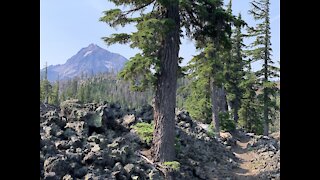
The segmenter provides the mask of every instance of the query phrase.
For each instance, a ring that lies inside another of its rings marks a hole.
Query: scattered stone
[[[123,125],[127,127],[129,127],[134,123],[136,119],[134,115],[133,114],[131,115],[125,115],[123,118]]]
[[[90,152],[86,155],[85,155],[82,161],[83,164],[90,164],[94,162],[97,158],[95,154],[96,153]]]
[[[149,179],[159,180],[164,179],[160,174],[160,172],[156,169],[152,169],[150,173],[148,175]]]
[[[40,179],[61,179],[65,180],[82,179],[94,180],[107,179],[113,180],[124,179],[155,179],[160,180],[164,179],[163,173],[158,170],[143,158],[136,153],[138,152],[145,151],[147,147],[141,146],[140,139],[136,132],[129,129],[131,125],[137,122],[146,122],[150,123],[153,118],[153,110],[151,106],[146,106],[137,111],[131,110],[125,110],[117,104],[110,104],[104,103],[100,104],[92,103],[82,105],[76,100],[70,100],[62,103],[61,108],[42,104],[40,106]],[[230,175],[234,167],[238,167],[237,158],[231,151],[236,140],[231,133],[226,132],[220,135],[221,140],[207,135],[208,125],[193,121],[187,111],[176,111],[176,139],[175,139],[177,155],[176,161],[180,163],[180,170],[175,173],[177,180],[194,179],[235,179]],[[263,162],[257,165],[257,169],[261,174],[260,179],[277,179],[280,172],[280,142],[276,139],[272,137],[257,136],[253,134],[242,135],[251,139],[247,146],[258,154],[257,158],[252,160],[252,163],[259,162]],[[151,159],[150,155],[146,157]]]
[[[98,144],[95,144],[91,149],[92,152],[96,152],[100,151],[100,148]]]
[[[66,174],[62,179],[63,180],[73,180],[72,176],[70,174]]]
[[[47,172],[49,173],[45,173],[44,180],[59,180],[59,177],[57,177],[55,172]]]
[[[134,165],[132,164],[128,164],[124,166],[124,169],[130,176],[134,168]]]

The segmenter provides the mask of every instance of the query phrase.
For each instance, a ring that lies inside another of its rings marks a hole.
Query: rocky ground
[[[225,132],[220,133],[220,138],[228,150],[230,149],[236,157],[237,167],[231,171],[226,173],[228,173],[233,175],[231,179],[238,180],[243,180],[268,179],[276,180],[280,179],[280,134],[278,133],[271,134],[270,137],[258,135],[254,135],[253,133],[246,133],[241,130],[237,130],[239,131],[233,133]]]
[[[91,103],[82,105],[75,100],[62,102],[60,108],[43,104],[40,105],[40,179],[61,179],[65,180],[82,179],[91,180],[110,179],[128,180],[133,179],[151,179],[156,180],[164,179],[162,173],[147,159],[151,159],[148,145],[139,138],[131,126],[139,122],[152,122],[152,107],[146,106],[139,110],[135,111],[121,108],[119,105],[106,103],[96,104]],[[193,121],[189,116],[187,112],[179,111],[176,117],[176,141],[177,161],[181,163],[180,170],[176,172],[176,179],[192,180],[197,179],[255,179],[279,179],[280,167],[280,140],[238,132],[235,136],[228,133],[223,133],[220,140],[208,135],[206,131],[206,125]],[[254,154],[244,161],[243,157],[249,153]]]

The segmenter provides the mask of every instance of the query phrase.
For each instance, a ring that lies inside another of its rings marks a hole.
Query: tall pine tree
[[[254,72],[252,72],[251,67],[251,60],[248,60],[245,65],[246,69],[245,73],[244,78],[239,85],[239,87],[244,90],[243,91],[241,102],[241,107],[239,111],[239,125],[243,128],[250,132],[252,132],[256,134],[262,134],[263,130],[263,125],[261,117],[261,104],[258,100],[257,97],[258,85],[258,80]]]
[[[253,48],[249,53],[253,61],[263,61],[262,69],[256,72],[257,76],[260,80],[262,87],[263,94],[259,97],[263,104],[264,135],[269,135],[269,123],[272,122],[273,117],[271,111],[276,107],[274,98],[271,96],[274,96],[277,90],[276,83],[269,80],[275,77],[279,77],[278,73],[279,69],[273,65],[274,63],[271,58],[271,51],[272,53],[270,38],[271,40],[270,21],[270,0],[254,0],[251,2],[252,8],[249,12],[255,20],[260,21],[255,28],[249,28],[248,32],[251,36],[255,37],[255,41],[251,45]]]
[[[40,80],[40,99],[45,101],[43,102],[45,103],[49,103],[49,99],[51,95],[52,91],[52,86],[48,80],[48,79],[47,75],[48,77],[47,65],[47,61],[45,65],[44,79]]]
[[[60,87],[59,77],[58,79],[54,85],[53,84],[52,91],[50,99],[50,102],[48,103],[53,104],[57,106],[58,106],[60,102],[59,95],[60,88],[59,85]]]
[[[188,76],[187,76],[190,80],[190,85],[184,88],[189,90],[189,95],[186,99],[186,109],[194,119],[208,123],[210,123],[212,119],[210,118],[212,117],[210,93],[211,93],[210,89],[210,85],[211,67],[205,60],[203,63],[204,56],[203,53],[193,57],[189,62],[187,67],[188,71]]]
[[[100,19],[113,27],[120,25],[124,26],[129,23],[136,23],[137,32],[129,34],[122,33],[118,34],[114,34],[104,39],[108,44],[118,43],[130,43],[132,48],[136,47],[143,51],[137,54],[127,63],[124,69],[119,75],[125,79],[130,80],[136,90],[143,90],[147,85],[152,84],[155,89],[154,121],[155,126],[153,138],[152,152],[154,160],[162,162],[174,160],[175,156],[174,146],[175,132],[175,121],[174,121],[176,102],[176,96],[177,76],[179,57],[178,57],[181,31],[181,27],[185,27],[187,36],[197,39],[216,35],[216,29],[217,21],[223,22],[227,20],[221,8],[223,4],[220,0],[215,1],[199,0],[194,1],[186,0],[132,0],[128,1],[120,0],[110,0],[117,5],[131,5],[132,9],[125,11],[114,9],[105,11],[105,16]],[[137,11],[141,12],[136,18],[128,15]],[[145,13],[145,9],[149,6],[151,11]],[[150,71],[152,67],[155,71]],[[168,178],[172,178],[171,174]]]
[[[212,36],[197,40],[197,48],[203,50],[200,54],[192,59],[189,64],[189,70],[191,67],[191,73],[194,78],[193,83],[197,83],[198,85],[202,85],[203,89],[196,89],[198,86],[194,86],[193,90],[194,92],[203,90],[202,94],[195,93],[189,97],[187,101],[190,100],[196,96],[202,95],[203,102],[204,106],[210,104],[211,106],[212,124],[215,129],[217,137],[219,136],[220,126],[220,122],[221,118],[226,117],[227,111],[227,107],[225,85],[226,81],[225,72],[225,67],[232,67],[225,64],[231,63],[230,55],[231,45],[231,41],[230,37],[231,33],[231,28],[232,24],[237,24],[239,27],[245,23],[240,19],[238,19],[232,15],[231,6],[231,2],[230,2],[226,11],[220,8],[220,11],[216,11],[215,17],[220,17],[215,19],[216,25],[214,26],[215,32],[214,36]],[[228,18],[228,21],[221,21],[221,17]],[[209,97],[207,96],[209,93]]]
[[[227,97],[230,107],[229,111],[230,110],[232,110],[233,118],[236,125],[237,125],[239,117],[238,112],[240,108],[243,91],[240,86],[241,81],[243,80],[244,74],[243,70],[244,66],[244,59],[243,61],[244,56],[243,49],[245,46],[243,43],[243,35],[241,32],[241,27],[245,24],[242,24],[237,22],[235,23],[235,27],[231,40],[232,44],[232,48],[228,55],[227,60],[225,64],[225,71],[224,76],[226,79],[225,86],[227,93]],[[238,15],[238,20],[242,22],[241,14]],[[228,6],[231,8],[231,5]],[[231,4],[231,0],[230,3]]]

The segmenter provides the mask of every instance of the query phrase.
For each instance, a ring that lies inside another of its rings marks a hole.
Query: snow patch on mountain
[[[83,57],[85,57],[93,52],[91,51],[89,51],[85,53]]]

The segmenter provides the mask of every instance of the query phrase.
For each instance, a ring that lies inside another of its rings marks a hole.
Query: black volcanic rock
[[[87,47],[83,48],[75,55],[68,59],[66,63],[61,65],[54,65],[48,66],[48,80],[52,82],[53,81],[57,80],[59,75],[60,80],[68,79],[73,78],[77,76],[86,75],[90,76],[99,73],[109,72],[113,72],[118,73],[124,66],[124,65],[128,60],[124,57],[118,54],[110,52],[94,44],[91,44]],[[40,73],[44,73],[44,69],[41,69]]]

